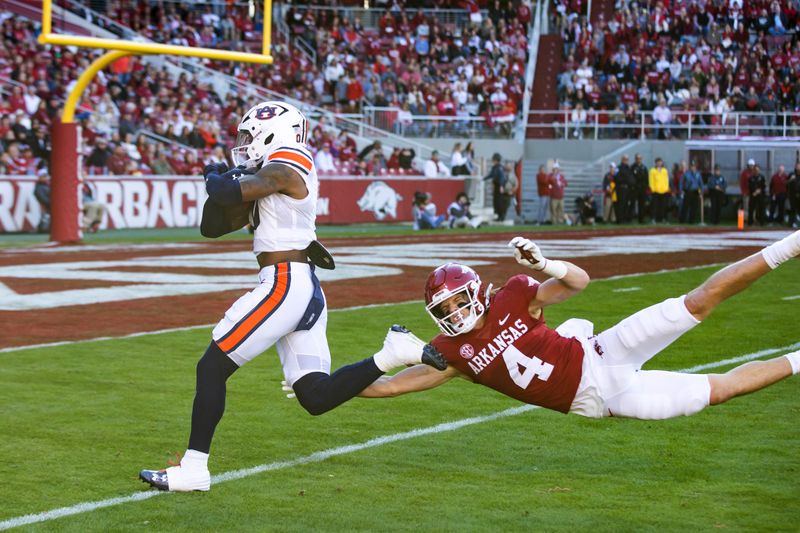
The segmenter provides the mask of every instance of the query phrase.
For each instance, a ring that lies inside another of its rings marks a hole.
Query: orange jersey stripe
[[[218,347],[223,351],[227,353],[240,343],[243,339],[259,326],[263,319],[269,315],[278,305],[283,299],[286,293],[288,285],[288,281],[289,267],[288,263],[278,263],[276,266],[277,272],[277,276],[275,289],[270,297],[257,308],[242,322],[236,326],[234,330],[218,343]]]
[[[310,158],[301,153],[285,150],[279,150],[269,155],[269,161],[272,161],[276,159],[284,159],[292,161],[299,164],[308,171],[310,172],[313,162]]]

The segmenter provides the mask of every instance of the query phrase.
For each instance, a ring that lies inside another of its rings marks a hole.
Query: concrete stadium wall
[[[555,159],[592,162],[627,145],[631,145],[630,151],[626,150],[632,161],[634,153],[641,153],[646,165],[651,166],[655,157],[662,157],[668,167],[686,157],[686,150],[685,143],[681,141],[655,141],[617,140],[527,140],[524,149],[525,158],[534,160]]]
[[[528,140],[522,145],[512,140],[477,139],[472,141],[476,149],[476,157],[490,160],[495,151],[501,153],[505,159],[514,160],[524,157],[533,160],[554,159],[591,162],[627,145],[632,145],[630,152],[631,160],[634,153],[642,153],[646,165],[651,166],[654,158],[660,156],[670,168],[672,164],[686,157],[685,143],[681,141],[589,140]],[[427,139],[417,138],[413,139],[429,146],[444,154],[449,154],[457,141],[465,145],[471,139],[457,138],[443,138]]]

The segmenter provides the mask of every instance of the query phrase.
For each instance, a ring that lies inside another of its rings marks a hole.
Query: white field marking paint
[[[0,310],[30,310],[128,300],[138,298],[210,293],[252,286],[254,275],[204,275],[200,269],[197,274],[166,272],[162,269],[171,267],[229,269],[252,269],[254,264],[252,251],[212,253],[210,244],[201,245],[165,245],[163,248],[183,248],[200,247],[204,253],[155,257],[138,257],[124,260],[59,262],[30,265],[13,265],[0,267],[0,277],[55,280],[59,279],[105,281],[130,284],[20,295],[10,289],[0,296]],[[394,265],[434,267],[451,260],[463,260],[473,266],[490,264],[510,256],[506,241],[418,243],[366,246],[331,247],[331,251],[337,258],[337,270],[318,272],[322,281],[401,275],[403,271]],[[575,258],[616,254],[682,252],[690,250],[715,250],[747,246],[766,246],[784,235],[784,231],[765,231],[742,234],[734,232],[713,234],[647,235],[600,236],[581,240],[564,239],[542,240],[542,248],[549,257],[568,257]],[[159,249],[159,244],[123,246],[117,245],[56,248],[56,250],[144,250]],[[152,271],[132,272],[113,268],[133,266],[151,267]]]
[[[0,349],[0,353],[13,352],[42,348],[46,348],[76,344],[88,343],[102,341],[125,339],[146,336],[208,328],[212,328],[217,324],[205,324],[203,325],[196,325],[133,333],[119,336],[107,336],[87,339],[68,341],[60,341],[56,342],[4,348]],[[329,312],[341,312],[408,304],[417,304],[422,303],[422,300],[413,300],[411,301],[371,304],[360,305],[342,308],[329,309]]]
[[[379,437],[360,443],[341,446],[320,451],[293,459],[264,464],[253,467],[223,473],[212,477],[212,484],[241,479],[262,473],[284,469],[306,464],[324,461],[329,458],[408,439],[456,430],[465,427],[492,421],[502,418],[514,416],[541,408],[527,404],[487,415],[443,423],[425,428],[420,428],[405,432]],[[136,492],[126,496],[91,502],[85,502],[71,506],[59,508],[36,514],[23,515],[0,522],[0,530],[53,520],[59,518],[93,511],[99,509],[142,500],[169,493],[153,490]],[[742,356],[680,370],[678,372],[690,373],[755,359],[767,355],[782,352],[787,352],[800,347],[800,342],[786,347],[763,350]]]
[[[788,301],[800,299],[800,295],[793,295],[795,296],[791,296],[783,297],[782,300]]]
[[[627,288],[623,288],[613,289],[612,292],[616,293],[620,293],[633,292],[642,290],[641,287],[625,287]]]

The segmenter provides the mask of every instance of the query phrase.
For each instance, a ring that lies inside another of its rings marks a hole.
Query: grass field
[[[214,440],[210,465],[213,475],[268,464],[267,471],[215,484],[207,494],[168,494],[138,502],[125,497],[149,491],[136,479],[139,468],[162,467],[171,452],[185,449],[194,384],[194,365],[210,339],[207,327],[181,332],[0,353],[0,404],[3,410],[0,446],[0,522],[31,513],[120,497],[124,503],[26,526],[30,530],[85,531],[379,531],[402,530],[449,531],[630,531],[657,530],[800,531],[800,379],[794,377],[762,392],[688,418],[657,422],[611,419],[593,420],[534,409],[498,418],[489,416],[520,404],[486,389],[460,381],[433,391],[389,400],[355,400],[321,417],[313,418],[280,391],[281,373],[274,350],[260,357],[229,380],[227,411]],[[785,296],[800,294],[800,261],[791,261],[727,303],[708,320],[658,356],[649,367],[681,369],[798,343],[798,300],[781,300]],[[593,319],[598,331],[649,304],[692,289],[713,271],[709,268],[594,282],[583,294],[546,312],[551,326],[573,316]],[[404,323],[424,338],[435,332],[421,305],[405,305],[331,312],[328,332],[335,367],[371,355],[380,345],[387,326],[394,322]],[[439,428],[426,434],[319,459],[310,454],[473,417],[490,417],[457,429]],[[638,291],[612,292],[636,286]]]

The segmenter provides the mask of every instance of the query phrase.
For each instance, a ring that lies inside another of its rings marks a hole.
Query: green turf
[[[33,530],[84,531],[378,531],[399,530],[452,531],[626,531],[663,530],[798,531],[800,486],[798,378],[793,378],[762,392],[688,418],[657,422],[612,419],[592,420],[539,410],[450,431],[406,440],[219,484],[208,494],[171,494],[29,526]],[[187,437],[196,362],[209,340],[207,328],[180,332],[0,354],[0,404],[3,410],[0,449],[0,520],[74,504],[127,495],[146,489],[135,477],[141,467],[162,467],[170,451],[183,451]],[[216,473],[296,458],[319,451],[450,421],[495,413],[519,404],[490,390],[458,380],[430,392],[383,400],[356,399],[323,416],[311,417],[282,395],[280,369],[272,350],[237,373],[229,382],[227,412],[215,439],[210,467]],[[782,301],[781,296],[800,294],[800,262],[794,260],[722,306],[707,322],[690,332],[650,363],[653,368],[678,369],[797,342],[798,301]],[[689,290],[709,275],[712,268],[595,282],[584,293],[546,312],[552,326],[572,316],[591,318],[601,330],[646,305]],[[330,314],[329,335],[335,367],[375,352],[389,323],[402,322],[425,338],[435,330],[420,305],[406,304],[365,310],[335,311]],[[641,292],[611,292],[641,286]]]

